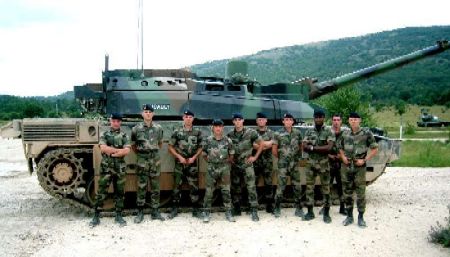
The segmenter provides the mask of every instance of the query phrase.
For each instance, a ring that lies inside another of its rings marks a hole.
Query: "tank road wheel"
[[[45,189],[51,192],[63,195],[74,193],[79,186],[84,183],[83,175],[88,171],[82,167],[82,159],[76,157],[71,149],[57,149],[47,152],[37,165],[37,173],[40,184]]]

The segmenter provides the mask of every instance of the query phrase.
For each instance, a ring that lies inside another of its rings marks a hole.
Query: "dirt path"
[[[332,224],[324,224],[320,217],[306,223],[293,216],[293,209],[282,209],[282,218],[276,219],[270,215],[260,212],[261,221],[257,223],[251,222],[249,216],[238,217],[236,223],[225,222],[223,213],[214,213],[210,224],[205,224],[186,213],[173,220],[164,222],[146,220],[143,224],[137,225],[132,222],[133,217],[126,217],[129,226],[121,228],[114,224],[113,218],[101,218],[101,226],[91,229],[87,225],[90,219],[78,210],[60,203],[45,193],[39,186],[35,175],[29,176],[22,162],[18,161],[19,169],[5,170],[0,175],[0,256],[196,256],[370,256],[450,256],[450,250],[427,242],[429,227],[443,221],[448,214],[447,206],[450,202],[450,168],[390,168],[375,184],[368,187],[367,196],[368,200],[366,220],[369,228],[361,229],[354,225],[347,227],[341,225],[343,218],[334,207],[331,213],[333,220]],[[6,151],[3,144],[0,149],[0,167],[4,167],[8,160],[13,147]],[[316,216],[319,208],[315,208]]]

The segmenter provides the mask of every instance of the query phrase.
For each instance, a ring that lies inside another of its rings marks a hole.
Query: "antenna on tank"
[[[143,0],[138,0],[138,15],[137,38],[137,43],[138,47],[137,52],[137,69],[141,68],[141,76],[144,77],[143,53],[143,4]]]

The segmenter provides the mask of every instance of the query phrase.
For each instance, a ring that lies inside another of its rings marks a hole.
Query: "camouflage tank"
[[[248,79],[246,63],[238,61],[228,65],[225,78],[211,77],[200,77],[186,70],[151,70],[125,69],[109,70],[107,56],[101,83],[74,87],[76,99],[80,102],[88,118],[78,119],[31,119],[15,120],[1,132],[3,137],[21,138],[30,173],[36,169],[39,182],[43,189],[53,196],[57,198],[88,210],[92,207],[99,175],[101,155],[98,145],[99,135],[110,126],[104,117],[114,112],[121,112],[124,116],[123,128],[128,134],[135,124],[140,121],[141,105],[149,102],[155,109],[155,119],[164,129],[165,142],[160,152],[162,161],[161,170],[161,203],[167,202],[172,188],[172,173],[174,166],[174,160],[167,150],[167,141],[175,127],[181,126],[181,114],[187,108],[193,111],[196,115],[195,125],[203,130],[207,136],[210,132],[210,126],[212,118],[220,118],[224,120],[228,130],[232,128],[231,123],[232,112],[241,112],[247,120],[246,125],[254,125],[254,118],[257,112],[265,112],[273,129],[278,129],[281,125],[281,117],[286,112],[290,112],[298,120],[312,119],[313,109],[308,103],[309,100],[334,91],[339,88],[382,73],[447,50],[449,46],[446,40],[424,49],[321,83],[314,79],[304,79],[295,83],[278,83],[270,85],[261,85],[256,81]],[[376,135],[380,148],[379,154],[367,164],[367,184],[372,183],[381,175],[388,164],[399,157],[400,147],[399,141]],[[126,208],[133,208],[135,193],[137,189],[136,173],[136,155],[132,153],[126,157],[127,168],[126,193]],[[199,163],[199,181],[201,190],[205,187],[204,175],[207,163],[202,159]],[[305,176],[302,175],[302,183],[305,184]],[[105,204],[105,208],[111,205],[111,201]],[[307,127],[299,125],[303,131]],[[300,161],[300,169],[304,172]]]

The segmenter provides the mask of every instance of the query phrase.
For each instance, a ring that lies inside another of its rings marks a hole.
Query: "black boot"
[[[252,208],[251,211],[251,215],[252,221],[256,221],[255,222],[259,221],[259,217],[257,211],[257,209],[256,208]]]
[[[234,218],[232,213],[231,210],[227,210],[225,213],[225,215],[226,219],[230,222],[234,222],[236,221],[235,218]]]
[[[347,226],[353,223],[354,221],[353,216],[353,212],[352,208],[347,208],[346,213],[347,211],[347,218],[343,221],[343,225],[346,226]]]
[[[95,210],[93,218],[90,222],[90,224],[89,222],[90,227],[94,227],[100,224],[100,212],[97,210]]]
[[[141,223],[143,221],[144,217],[144,212],[142,207],[139,207],[138,210],[136,217],[134,219],[134,223]]]
[[[178,203],[174,203],[170,212],[168,216],[169,219],[172,219],[176,217],[177,215],[178,217]]]
[[[303,219],[304,221],[308,221],[314,219],[315,217],[313,209],[313,206],[308,206],[307,209],[308,207],[308,211],[306,215],[304,215]]]
[[[274,211],[273,213],[276,218],[279,218],[281,215],[281,209],[280,205],[281,205],[280,199],[276,199],[275,202],[275,206]]]
[[[208,211],[204,211],[202,214],[203,218],[203,222],[206,223],[208,223],[210,220],[210,212]]]
[[[232,212],[233,216],[240,216],[242,215],[241,206],[240,208],[240,203],[236,202],[238,203],[234,203],[233,206],[233,210]]]
[[[198,207],[194,207],[192,211],[192,217],[199,218],[201,218],[201,213],[199,208]]]
[[[266,212],[269,213],[273,213],[274,208],[273,207],[273,200],[274,202],[273,195],[273,186],[269,185],[267,186],[265,186],[266,200]],[[270,195],[269,197],[267,196]]]
[[[327,223],[331,223],[332,220],[329,214],[330,208],[331,207],[324,207],[323,218],[324,222]]]
[[[298,217],[303,218],[304,214],[304,213],[300,204],[299,203],[296,207],[296,209],[294,215]]]
[[[345,208],[344,202],[341,201],[340,204],[339,213],[343,215],[347,215]]]
[[[153,220],[158,220],[163,221],[165,220],[164,217],[162,217],[160,212],[158,208],[153,208],[151,214],[152,221]]]
[[[274,211],[273,205],[271,201],[270,203],[269,200],[266,204],[266,208],[265,209],[267,213],[273,213]]]
[[[367,227],[366,222],[364,220],[363,216],[364,212],[359,212],[358,217],[358,226],[362,228],[363,228]]]
[[[115,222],[119,224],[121,226],[126,226],[126,222],[123,218],[122,216],[122,212],[120,211],[116,211],[115,220]]]

